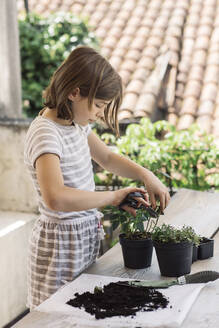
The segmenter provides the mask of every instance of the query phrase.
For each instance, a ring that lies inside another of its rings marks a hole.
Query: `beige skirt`
[[[40,216],[35,223],[32,232],[30,239],[30,244],[28,260],[28,290],[27,305],[31,310],[49,297],[54,293],[65,283],[71,281],[95,261],[99,253],[100,241],[103,237],[103,229],[100,223],[100,219],[103,213],[97,212],[99,214],[77,219],[60,220],[48,218],[44,216]]]

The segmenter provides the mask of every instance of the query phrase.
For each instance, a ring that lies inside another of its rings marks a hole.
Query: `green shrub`
[[[184,225],[181,229],[168,224],[163,224],[160,226],[156,226],[153,231],[152,233],[152,237],[153,241],[155,241],[159,243],[176,243],[187,242],[191,242],[197,246],[200,242],[200,237],[197,235],[192,227]]]
[[[42,91],[46,88],[53,73],[73,49],[78,45],[87,45],[93,47],[97,47],[97,41],[92,32],[89,32],[86,21],[84,21],[68,13],[61,13],[49,16],[48,18],[43,18],[36,14],[30,14],[23,18],[19,18],[20,47],[22,71],[22,91],[23,109],[25,116],[34,117],[42,107]]]
[[[219,150],[213,142],[213,136],[208,135],[200,130],[197,125],[192,125],[189,129],[181,131],[177,131],[175,127],[166,121],[158,121],[152,124],[148,118],[142,118],[139,124],[132,124],[128,125],[125,134],[117,140],[112,137],[108,134],[102,134],[101,138],[112,147],[115,152],[127,156],[140,165],[147,168],[153,172],[168,186],[178,188],[184,188],[200,190],[207,190],[211,188],[219,189]],[[115,177],[115,175],[104,172],[105,176],[105,180],[101,179],[101,175],[96,175],[96,184],[131,186],[129,185],[142,185],[142,183],[137,183],[128,179]]]

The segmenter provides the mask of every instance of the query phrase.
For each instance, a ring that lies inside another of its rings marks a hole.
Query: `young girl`
[[[28,269],[28,306],[32,309],[50,296],[66,281],[70,281],[94,262],[98,255],[101,231],[100,220],[102,214],[96,209],[108,205],[118,206],[130,192],[140,191],[147,195],[145,190],[141,188],[125,188],[115,191],[95,192],[92,164],[91,159],[107,170],[121,176],[142,181],[145,185],[153,208],[157,197],[159,197],[162,211],[168,205],[169,195],[167,188],[151,172],[128,159],[112,152],[91,130],[89,124],[99,119],[103,121],[118,134],[118,128],[117,113],[122,100],[122,85],[121,78],[101,55],[92,48],[81,46],[74,50],[53,75],[51,82],[44,95],[45,101],[45,107],[32,122],[27,133],[25,145],[25,162],[30,172],[38,195],[40,216],[34,225],[30,241],[30,249]],[[145,200],[138,198],[139,203],[149,205],[145,195]],[[126,206],[124,209],[135,215],[135,210]]]

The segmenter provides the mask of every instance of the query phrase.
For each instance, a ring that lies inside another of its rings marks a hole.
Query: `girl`
[[[74,50],[53,75],[51,82],[44,94],[45,107],[32,122],[27,133],[25,145],[25,162],[30,172],[38,195],[40,216],[34,225],[30,241],[30,249],[28,269],[28,306],[32,309],[51,295],[66,281],[70,281],[94,262],[98,255],[101,231],[100,223],[101,213],[96,210],[106,205],[118,206],[130,192],[140,191],[147,195],[145,190],[141,188],[125,188],[115,191],[95,192],[91,158],[105,169],[118,175],[142,181],[146,186],[152,206],[155,207],[155,199],[159,197],[162,211],[167,206],[169,199],[169,194],[166,187],[151,172],[128,159],[112,152],[91,130],[89,124],[98,120],[102,120],[118,134],[118,128],[117,113],[122,100],[122,85],[121,78],[101,55],[92,48],[81,46]],[[138,202],[149,206],[146,195],[145,199],[138,198]],[[126,206],[124,209],[136,216],[135,210]]]

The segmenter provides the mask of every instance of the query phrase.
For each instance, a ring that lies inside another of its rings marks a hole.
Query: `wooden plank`
[[[77,326],[73,323],[70,327],[69,322],[65,322],[69,319],[67,318],[69,317],[64,314],[56,313],[47,313],[36,311],[32,311],[26,316],[12,327],[15,328],[43,328],[49,328],[53,327],[62,328],[72,328]]]
[[[219,302],[219,283],[210,288],[205,288],[201,293],[181,327],[184,328],[214,328],[218,326],[219,318],[218,306]],[[56,322],[56,326],[60,328],[65,328],[69,326],[68,316],[56,313],[44,313],[36,311],[33,311],[12,327],[17,328],[42,328],[40,327],[50,328],[52,323]],[[88,273],[108,275],[114,275],[110,269],[115,263],[113,264],[115,258],[115,254],[119,252],[121,256],[120,246],[116,245],[96,262],[91,268],[86,271]],[[192,273],[204,270],[214,270],[219,271],[219,233],[216,234],[215,241],[215,248],[214,257],[210,259],[195,262],[192,266]],[[159,278],[159,273],[154,274],[155,267],[153,268],[142,270],[130,270],[126,269],[125,273],[120,275],[124,277],[135,278],[144,278],[149,280],[153,279],[154,280]],[[116,261],[118,264],[118,256]],[[115,269],[119,272],[118,268]],[[104,268],[105,264],[107,268]],[[122,268],[120,268],[121,272]]]
[[[169,278],[163,277],[160,275],[159,268],[156,256],[155,250],[153,250],[152,263],[151,267],[145,269],[141,269],[135,270],[124,267],[121,247],[119,243],[107,252],[100,258],[90,267],[85,271],[86,273],[102,275],[120,277],[126,278],[141,279],[150,280],[171,279]],[[214,270],[219,271],[219,232],[215,238],[215,252],[214,257],[209,259],[195,262],[192,266],[192,273],[205,270]]]
[[[161,217],[160,224],[164,222],[176,225],[188,224],[193,226],[200,234],[210,237],[219,227],[219,204],[218,200],[219,194],[214,194],[206,192],[203,193],[190,190],[180,190],[172,199],[168,207],[165,212],[165,215]],[[161,277],[160,274],[155,252],[153,250],[152,264],[150,268],[135,270],[129,269],[124,267],[121,247],[118,243],[101,257],[90,267],[84,272],[86,273],[127,278],[151,280],[170,279],[170,278]],[[214,328],[218,326],[219,318],[218,312],[219,296],[219,283],[212,288],[206,288],[201,292],[200,296],[193,306],[187,318],[183,324],[182,328]],[[67,316],[53,313],[49,314],[33,311],[13,327],[18,328],[31,328],[51,327],[52,322],[59,323],[59,328],[66,328]],[[219,271],[219,231],[215,237],[214,257],[206,260],[198,261],[193,263],[191,273],[206,270],[214,270]]]
[[[207,237],[211,237],[217,230],[219,226],[219,193],[203,192],[193,190],[185,189],[181,189],[173,196],[168,206],[165,211],[165,215],[160,217],[159,224],[161,224],[164,222],[176,226],[189,225],[193,227],[197,233]]]
[[[204,260],[199,260],[193,263],[192,266],[192,273],[194,273],[200,271],[209,270],[218,271],[219,273],[219,231],[214,238],[214,256],[211,258]]]
[[[182,189],[175,194],[172,198],[168,207],[165,211],[165,215],[160,217],[159,224],[162,224],[163,222],[178,226],[182,226],[183,224],[190,225],[194,228],[196,232],[204,236],[209,237],[213,235],[219,226],[219,194],[206,192],[201,192],[192,190]],[[136,279],[143,279],[152,280],[161,279],[155,252],[153,250],[152,264],[150,268],[136,270],[125,268],[123,262],[122,251],[119,243],[107,252],[90,267],[86,271],[86,273],[105,275],[131,278]]]
[[[140,279],[153,280],[157,280],[161,279],[161,278],[157,261],[155,252],[153,249],[152,263],[151,267],[143,269],[138,269],[138,270],[126,268],[124,265],[122,254],[122,250],[120,245],[118,242],[114,247],[107,252],[85,271],[85,273],[95,274],[102,275],[118,277],[127,278]]]
[[[219,310],[218,312],[219,304],[219,279],[216,283],[211,286],[207,286],[202,290],[200,294],[188,315],[182,325],[181,328],[215,328],[219,326]],[[219,271],[219,233],[217,233],[214,239],[214,255],[212,258],[195,262],[192,266],[192,274],[199,271],[208,270]]]

